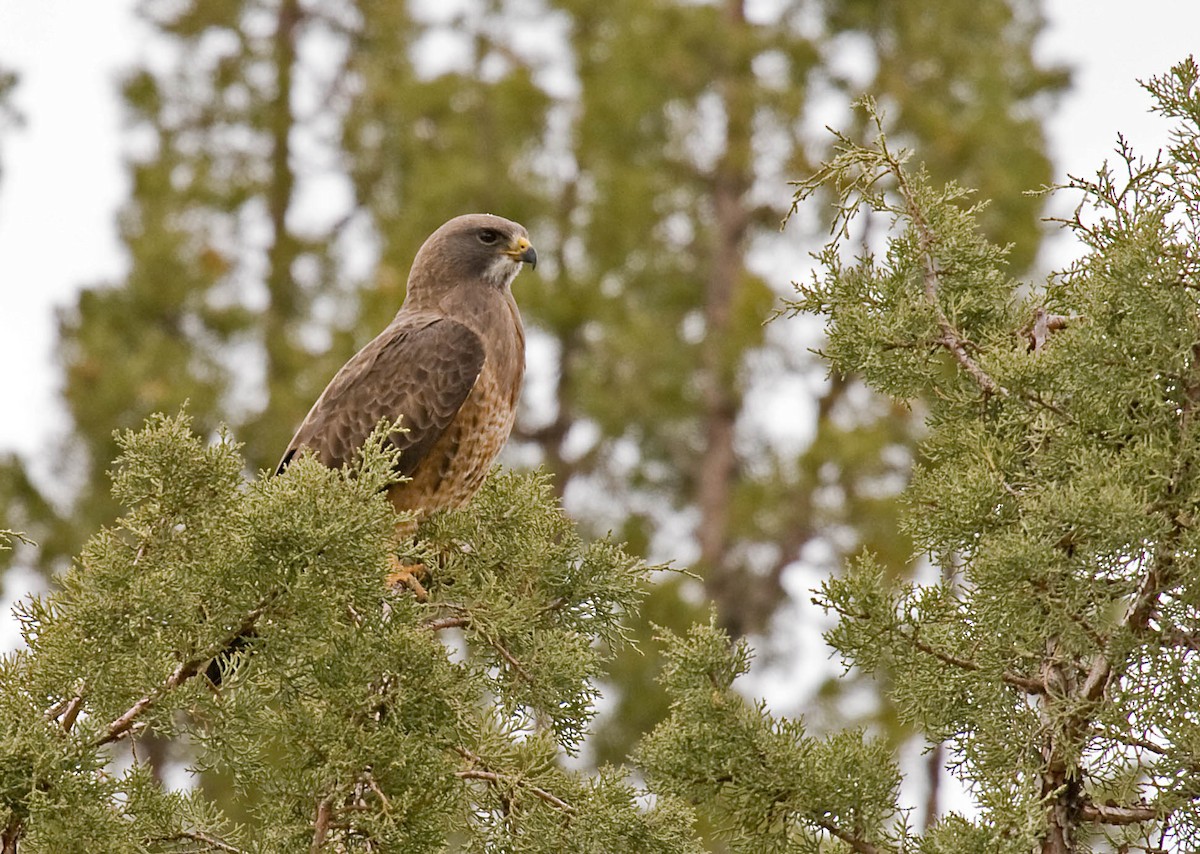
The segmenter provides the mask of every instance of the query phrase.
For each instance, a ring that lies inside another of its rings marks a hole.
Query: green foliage
[[[112,493],[128,512],[92,538],[56,592],[21,603],[19,615],[27,648],[6,658],[0,670],[3,734],[0,752],[0,822],[25,851],[217,850],[218,842],[246,851],[365,850],[442,851],[452,835],[468,850],[601,852],[606,850],[695,851],[688,810],[669,797],[648,809],[616,770],[588,780],[559,767],[560,755],[576,749],[589,721],[601,664],[598,653],[622,644],[621,619],[643,596],[647,568],[607,540],[584,544],[550,497],[545,476],[496,474],[468,510],[436,516],[423,527],[417,544],[402,544],[402,557],[423,560],[430,577],[428,602],[386,588],[396,517],[381,489],[389,482],[395,453],[384,445],[385,424],[351,471],[333,471],[305,456],[282,476],[245,482],[238,447],[225,436],[206,444],[182,417],[152,419],[143,431],[122,433]],[[243,812],[236,826],[199,790],[184,794],[162,790],[135,745],[149,736],[183,740],[197,769],[216,771],[233,782]],[[225,665],[219,690],[204,679],[205,668],[237,637],[246,643]],[[113,763],[133,739],[132,764]]]
[[[670,637],[663,681],[672,700],[669,716],[640,745],[638,758],[652,787],[699,804],[734,852],[826,852],[825,838],[883,838],[895,813],[894,804],[900,778],[887,746],[878,740],[866,740],[860,731],[846,731],[824,741],[809,737],[800,721],[772,718],[763,705],[749,702],[731,688],[735,678],[749,670],[749,651],[744,641],[731,645],[727,636],[711,624],[692,628],[685,638]]]
[[[868,92],[888,109],[890,135],[920,151],[936,186],[951,181],[976,189],[991,204],[976,213],[980,228],[990,241],[1010,248],[1010,265],[1019,273],[1033,266],[1041,238],[1041,198],[1021,191],[1050,184],[1052,172],[1040,116],[1070,81],[1067,70],[1035,61],[1034,45],[1045,23],[1041,4],[1033,0],[980,0],[971,4],[948,0],[912,0],[900,4],[886,0],[840,0],[827,4],[831,31],[866,36],[877,59],[873,78],[852,95]]]
[[[1200,68],[1190,59],[1147,85],[1160,111],[1178,121],[1170,149],[1151,162],[1139,159],[1121,142],[1119,177],[1104,167],[1094,179],[1070,184],[1085,200],[1068,225],[1087,251],[1081,260],[1037,289],[1018,286],[1005,272],[1005,253],[979,237],[975,207],[953,186],[938,190],[888,145],[872,101],[864,106],[879,135],[868,148],[841,136],[837,156],[799,190],[798,202],[825,183],[838,201],[834,242],[819,256],[825,271],[801,287],[793,308],[828,315],[829,357],[836,371],[861,373],[873,387],[900,400],[924,399],[929,433],[906,501],[904,523],[917,548],[944,569],[940,583],[897,583],[869,553],[853,561],[848,575],[824,583],[820,600],[841,619],[828,638],[852,665],[889,674],[893,702],[904,719],[954,748],[957,773],[971,784],[980,808],[979,819],[949,818],[931,831],[922,849],[995,851],[1194,850],[1200,845],[1200,793],[1194,785],[1197,706],[1195,520],[1200,497],[1200,440],[1194,411],[1200,398],[1199,204]],[[884,256],[845,257],[847,226],[862,207],[890,215],[898,225]]]

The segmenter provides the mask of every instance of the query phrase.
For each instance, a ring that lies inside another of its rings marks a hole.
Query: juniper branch
[[[567,814],[574,814],[576,811],[574,807],[549,791],[520,779],[496,772],[488,770],[484,759],[465,747],[455,747],[456,752],[474,766],[483,766],[467,768],[454,773],[460,779],[472,779],[485,781],[498,788],[501,784],[525,790],[546,803]]]
[[[831,835],[849,845],[856,854],[882,854],[882,850],[875,845],[839,827],[830,821],[821,819],[814,823]]]
[[[220,643],[203,654],[181,662],[162,684],[141,698],[108,725],[103,735],[92,742],[91,747],[96,748],[119,740],[130,731],[140,716],[167,694],[204,670],[212,659],[236,640],[252,631],[275,597],[270,596],[249,613],[238,628]]]
[[[925,299],[934,314],[941,336],[936,342],[947,349],[982,390],[988,395],[1008,396],[1008,390],[994,380],[967,352],[968,341],[950,322],[943,309],[938,298],[941,282],[934,249],[937,239],[917,201],[901,162],[890,150],[882,130],[881,120],[871,104],[870,111],[879,133],[879,149],[888,170],[894,177],[904,205],[904,210],[915,232],[922,261],[923,291]]]

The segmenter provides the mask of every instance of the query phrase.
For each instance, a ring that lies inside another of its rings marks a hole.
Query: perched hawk
[[[414,511],[419,519],[434,510],[463,506],[476,492],[511,431],[524,373],[524,331],[510,287],[523,263],[536,265],[537,256],[523,225],[489,214],[470,214],[451,219],[432,234],[416,254],[408,280],[406,298],[392,322],[338,371],[299,427],[279,465],[281,473],[297,453],[308,450],[331,468],[350,462],[381,419],[400,419],[407,432],[394,432],[389,439],[400,449],[399,473],[410,479],[389,488],[389,497],[398,511]],[[401,533],[409,533],[416,525],[408,524]]]
[[[412,263],[405,300],[391,323],[337,372],[301,424],[276,470],[280,474],[298,453],[309,451],[327,466],[338,467],[349,462],[382,419],[399,420],[407,432],[394,432],[389,439],[400,449],[399,473],[410,479],[389,488],[389,497],[398,511],[413,511],[418,519],[435,510],[463,506],[477,490],[511,431],[524,373],[524,332],[510,286],[524,262],[535,266],[537,257],[524,226],[497,216],[476,213],[451,219],[427,238]],[[246,646],[254,630],[237,637],[207,665],[207,677],[218,687],[232,654]],[[420,567],[402,566],[395,558],[390,583],[410,586],[420,599],[426,594],[412,572]],[[396,526],[403,537],[414,532],[414,522]]]

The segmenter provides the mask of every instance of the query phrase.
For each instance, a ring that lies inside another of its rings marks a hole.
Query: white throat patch
[[[504,255],[501,255],[494,260],[485,272],[483,278],[489,284],[500,289],[508,289],[520,270],[522,262]]]

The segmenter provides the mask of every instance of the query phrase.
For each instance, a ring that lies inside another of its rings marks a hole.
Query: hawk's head
[[[450,220],[435,231],[425,242],[415,257],[409,281],[410,292],[415,288],[444,288],[477,281],[499,289],[508,289],[524,262],[536,267],[537,256],[525,228],[518,223],[490,214],[467,214]]]

